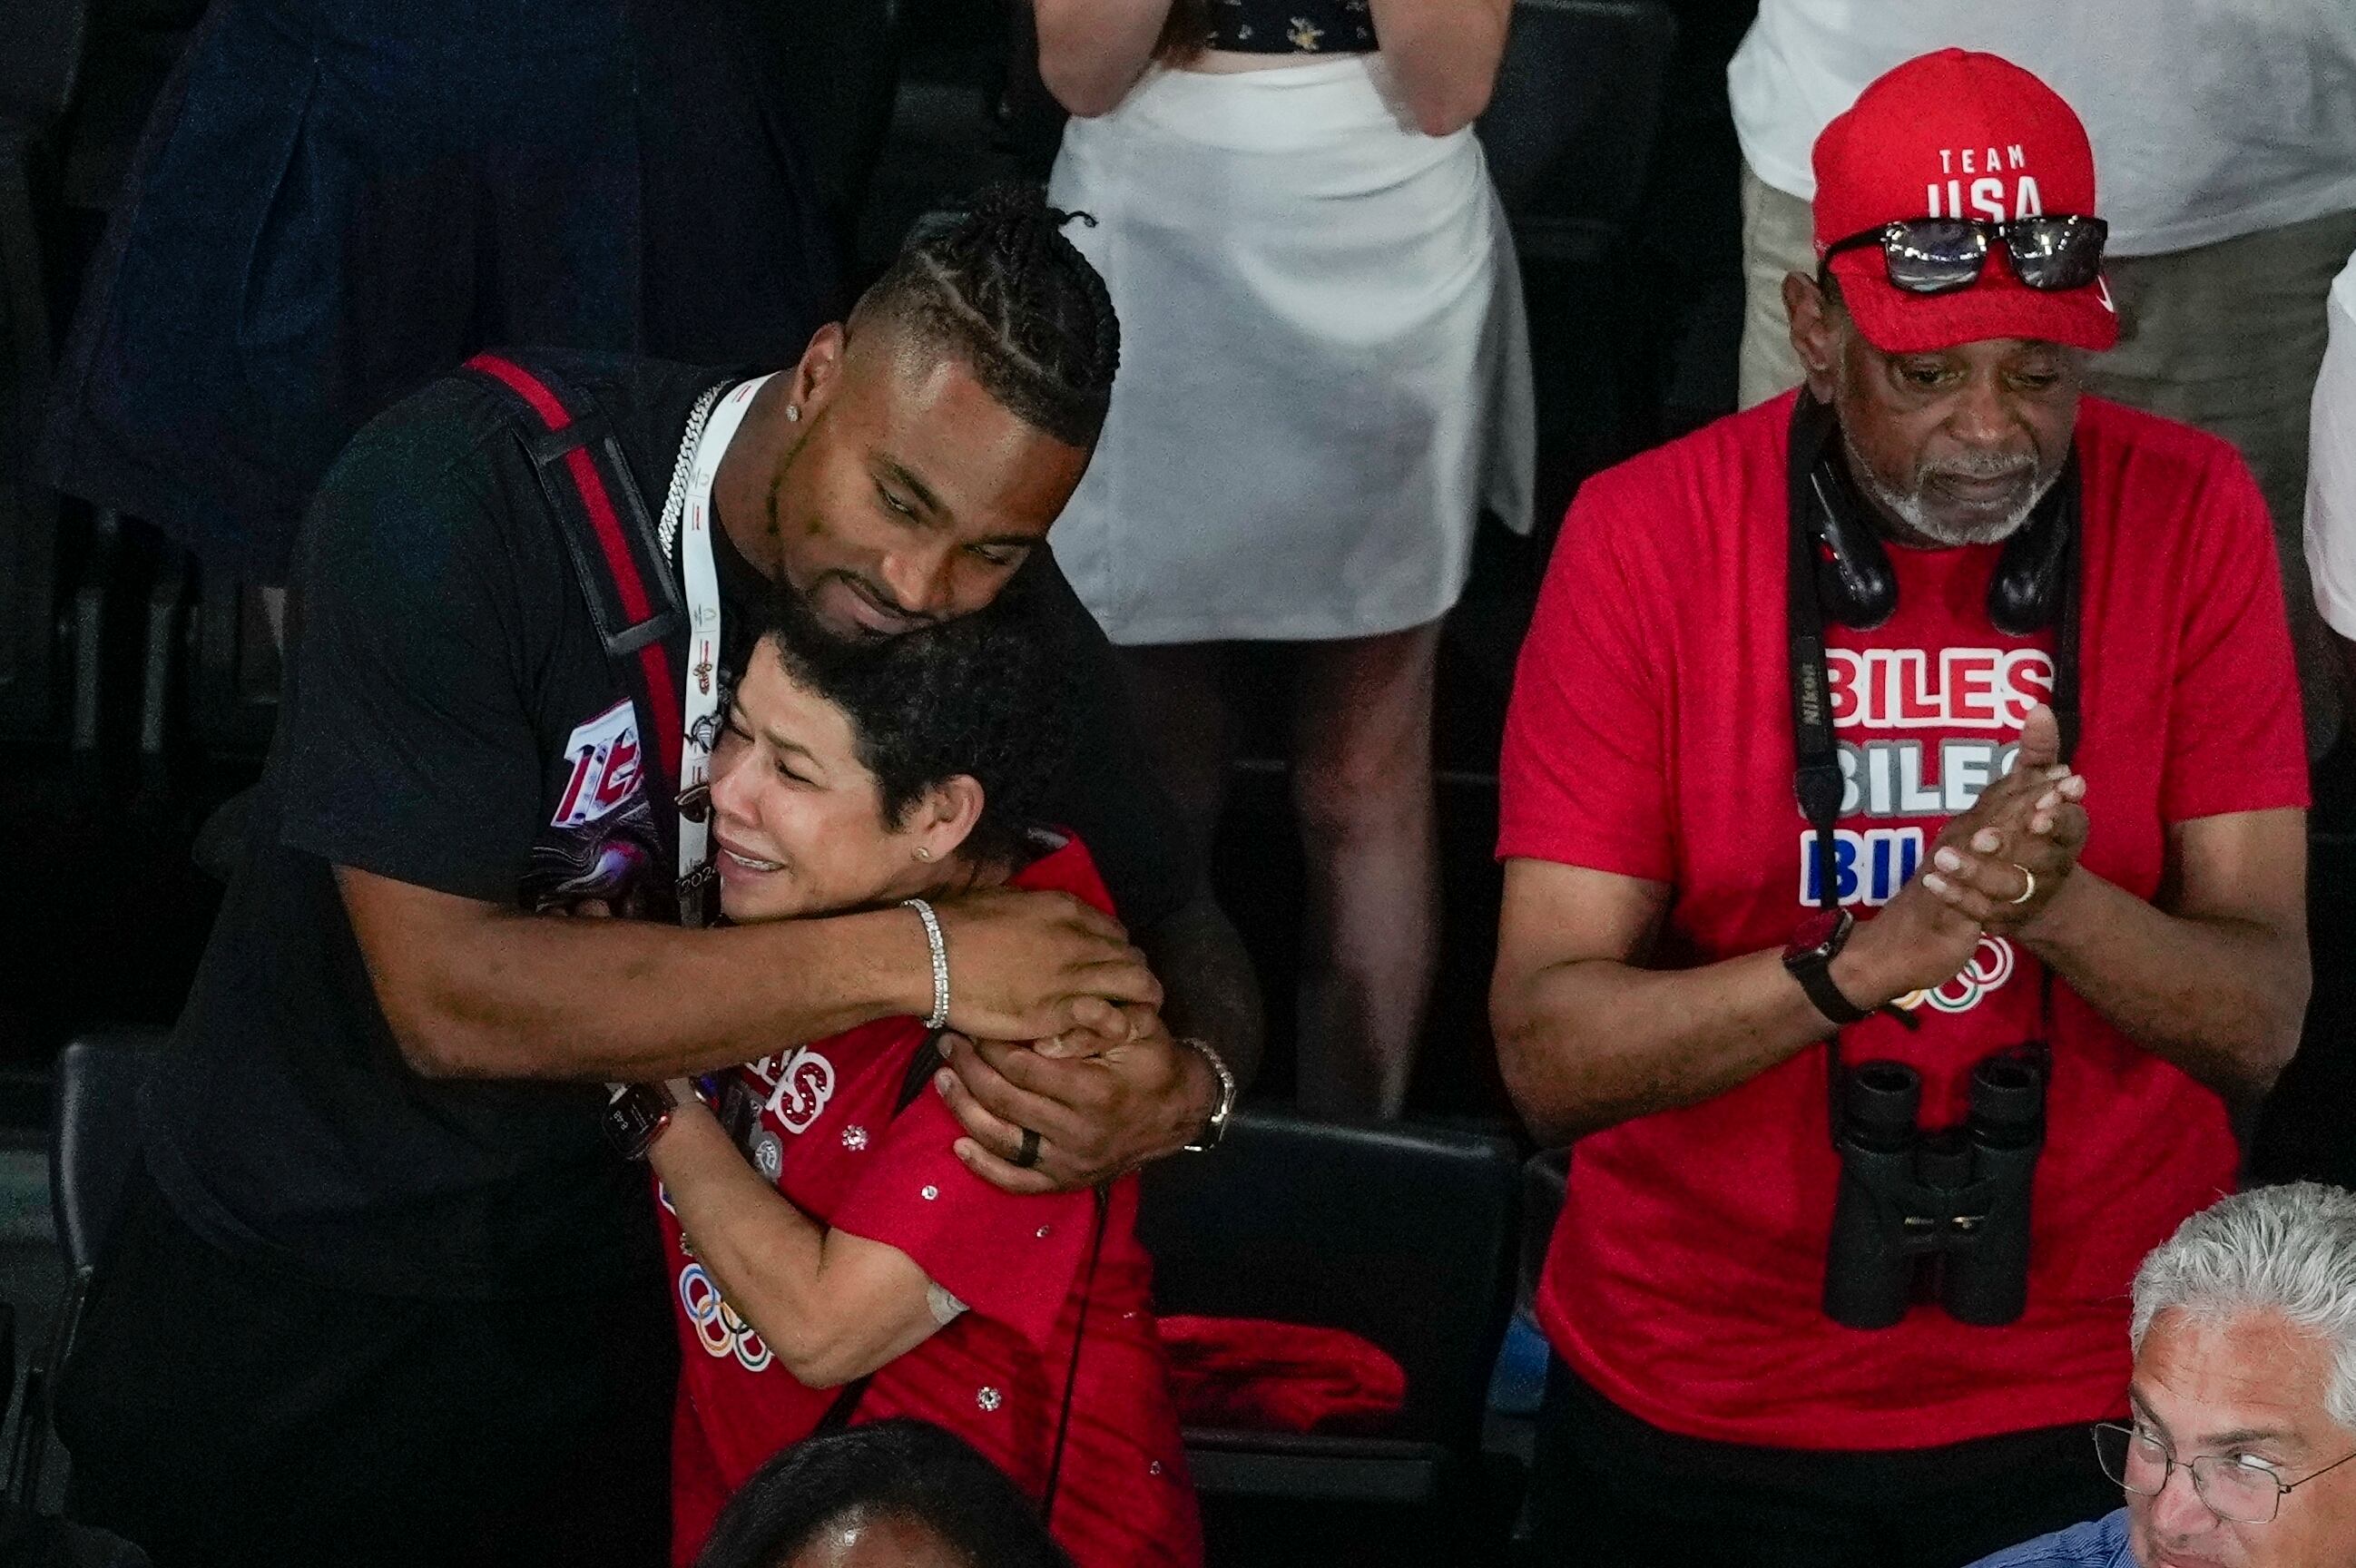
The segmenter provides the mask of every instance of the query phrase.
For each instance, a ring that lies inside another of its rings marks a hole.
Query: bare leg
[[[1121,650],[1144,739],[1164,784],[1185,818],[1198,851],[1207,856],[1225,804],[1233,751],[1232,720],[1218,683],[1225,644],[1134,646]]]
[[[1305,850],[1307,891],[1299,1025],[1299,1104],[1308,1115],[1395,1117],[1402,1111],[1436,969],[1440,908],[1430,736],[1438,623],[1379,636],[1301,645],[1294,699],[1292,782]]]

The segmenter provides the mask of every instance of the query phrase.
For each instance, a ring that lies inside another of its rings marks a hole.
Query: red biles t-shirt
[[[1549,1339],[1572,1368],[1615,1403],[1660,1427],[1708,1439],[1796,1448],[1914,1448],[2118,1413],[2128,1373],[2127,1286],[2142,1255],[2233,1183],[2238,1157],[2222,1102],[2056,985],[2047,1143],[2033,1182],[2030,1296],[2024,1317],[2006,1328],[1966,1328],[1927,1304],[1889,1330],[1851,1331],[1825,1317],[1819,1302],[1838,1170],[1827,1127],[1826,1051],[1811,1048],[1710,1101],[1622,1124],[1579,1140],[1537,1304]],[[1504,751],[1499,852],[1670,883],[1674,891],[1652,964],[1687,966],[1783,945],[1816,897],[1811,832],[1794,797],[1785,604],[1787,395],[1593,477],[1570,508],[1519,664]],[[2073,763],[2089,781],[2087,869],[2147,900],[2158,889],[2169,826],[2202,816],[2307,804],[2300,709],[2267,514],[2244,465],[2223,442],[2090,397],[2077,424],[2083,490],[2082,739]],[[1984,607],[2000,547],[1892,551],[1900,609],[1871,634],[1828,626],[1836,730],[1849,788],[1837,830],[1839,897],[1866,920],[1913,874],[1944,825],[2008,766],[2025,715],[2052,687],[2052,638],[1997,633]],[[1918,1033],[1880,1017],[1843,1032],[1847,1061],[1894,1057],[1922,1071],[1925,1126],[1959,1121],[1971,1066],[2040,1034],[2040,965],[2022,944],[1991,936],[1958,977],[1920,1001]]]
[[[820,1224],[898,1248],[968,1309],[923,1343],[876,1371],[853,1419],[914,1415],[960,1435],[1036,1499],[1044,1490],[1068,1378],[1071,1412],[1050,1526],[1080,1568],[1200,1568],[1199,1523],[1150,1301],[1151,1262],[1135,1234],[1136,1178],[1115,1181],[1092,1275],[1089,1261],[1097,1212],[1091,1193],[1012,1196],[971,1175],[950,1151],[962,1130],[930,1084],[894,1115],[907,1067],[926,1032],[914,1019],[885,1019],[738,1070],[765,1102],[750,1157],[784,1196]],[[802,1386],[726,1303],[664,1202],[660,1215],[683,1349],[673,1450],[673,1560],[691,1563],[726,1499],[774,1454],[814,1431],[839,1391]],[[1085,849],[1075,838],[1016,875],[1013,886],[1068,891],[1108,912],[1111,903]]]

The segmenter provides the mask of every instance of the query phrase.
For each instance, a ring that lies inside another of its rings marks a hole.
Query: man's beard
[[[881,641],[898,634],[861,626],[836,626],[819,614],[813,602],[831,580],[841,580],[848,589],[877,606],[905,616],[891,595],[876,583],[854,571],[840,568],[823,570],[806,583],[795,582],[783,543],[790,526],[783,512],[786,480],[822,421],[822,414],[805,424],[771,476],[764,500],[769,542],[776,552],[773,589],[809,635],[832,645],[850,646]],[[902,631],[916,629],[929,621],[928,617],[907,616],[909,623]],[[791,528],[796,534],[810,531],[798,523]]]
[[[1869,497],[1914,533],[1945,548],[1997,544],[2020,529],[2059,476],[2058,466],[2052,474],[2039,475],[2036,457],[1965,456],[1917,464],[1910,488],[1902,492],[1888,485],[1861,456],[1845,428],[1842,436],[1851,475]],[[2019,477],[2019,494],[2001,513],[1976,521],[1957,523],[1938,516],[1928,498],[1933,483],[1942,476],[1976,480],[1997,480]]]
[[[834,624],[819,613],[816,601],[829,588],[839,581],[846,592],[857,594],[881,608],[893,605],[880,589],[861,574],[841,569],[830,569],[821,572],[808,584],[797,584],[782,572],[775,585],[776,596],[775,613],[791,621],[799,630],[805,645],[814,645],[841,650],[875,645],[937,624],[939,617],[908,617],[905,624],[891,631],[857,624]]]

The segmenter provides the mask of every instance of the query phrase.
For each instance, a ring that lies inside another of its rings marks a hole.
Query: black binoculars
[[[1902,1320],[1921,1285],[1934,1277],[1936,1298],[1952,1317],[1973,1326],[2001,1326],[2017,1320],[2027,1304],[2031,1181],[2043,1142],[2046,1072],[2041,1052],[2025,1050],[1988,1057],[1972,1070],[1965,1124],[1932,1132],[1918,1128],[1922,1078],[1912,1066],[1887,1060],[1837,1069],[1835,1140],[1842,1168],[1824,1281],[1824,1310],[1833,1320],[1858,1330],[1887,1328]]]

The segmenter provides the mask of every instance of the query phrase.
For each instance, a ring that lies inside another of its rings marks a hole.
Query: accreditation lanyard
[[[737,386],[714,403],[702,428],[693,438],[680,520],[680,565],[690,629],[689,661],[683,686],[681,746],[678,777],[680,799],[678,864],[682,923],[698,926],[706,923],[706,862],[710,848],[708,786],[720,695],[722,611],[712,536],[714,517],[710,496],[718,468],[750,405],[769,377],[764,376]],[[684,803],[703,802],[691,809]]]

